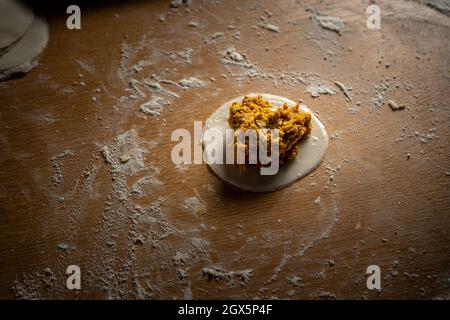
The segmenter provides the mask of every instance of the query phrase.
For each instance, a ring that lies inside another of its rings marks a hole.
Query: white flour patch
[[[222,281],[229,287],[233,287],[237,285],[246,285],[250,280],[252,276],[253,271],[252,269],[233,271],[226,271],[222,268],[218,266],[211,267],[207,267],[203,268],[202,272],[209,280]]]
[[[204,185],[203,184],[203,189],[204,189],[209,192],[215,192],[215,190],[213,186],[214,185],[208,184]]]
[[[351,89],[352,88],[348,86],[341,82],[337,81],[335,81],[335,83],[343,93],[347,100],[351,102],[352,100],[352,98],[349,92]]]
[[[32,274],[23,274],[20,280],[15,281],[12,289],[14,293],[16,298],[29,300],[32,299],[41,299],[41,293],[50,290],[57,290],[58,282],[54,274],[51,269],[47,267],[41,271],[38,271]]]
[[[271,24],[266,24],[265,23],[264,28],[272,32],[278,33],[280,32],[280,28],[278,26]]]
[[[190,78],[185,78],[179,81],[178,84],[184,89],[200,88],[205,86],[205,83],[202,81],[194,77],[188,77]]]
[[[112,173],[117,173],[129,175],[133,175],[145,169],[144,158],[144,154],[146,151],[140,147],[139,140],[137,133],[133,128],[117,137],[113,144],[103,146],[101,151],[105,160],[111,167]]]
[[[318,206],[319,205],[321,204],[321,199],[322,198],[318,197],[314,200],[314,204]]]
[[[384,103],[384,95],[386,92],[388,88],[384,83],[383,83],[376,85],[373,90],[374,96],[370,99],[370,103],[371,111],[377,111],[381,109],[383,107]]]
[[[95,254],[91,258],[93,263],[100,257],[100,263],[96,263],[97,268],[91,271],[100,289],[106,293],[108,298],[126,298],[130,296],[129,280],[131,279],[135,297],[152,297],[159,291],[148,285],[142,285],[138,278],[142,277],[136,268],[137,257],[136,252],[138,248],[154,241],[150,234],[141,234],[139,221],[143,221],[146,216],[149,226],[153,225],[152,221],[157,221],[164,224],[166,232],[174,232],[172,227],[163,219],[161,208],[164,198],[158,198],[149,207],[143,208],[133,203],[131,195],[132,191],[128,186],[128,177],[137,175],[147,170],[144,156],[154,144],[141,140],[135,130],[131,130],[119,135],[111,142],[103,146],[101,150],[104,159],[108,166],[112,182],[111,191],[107,197],[103,211],[98,220],[98,224],[95,230],[95,238],[96,246],[92,249]],[[122,253],[117,251],[123,245],[125,249]]]
[[[133,184],[131,191],[134,194],[139,198],[141,198],[150,192],[155,190],[156,189],[161,189],[164,185],[164,183],[157,178],[151,175],[152,176],[146,176],[142,178],[140,178],[137,182]]]
[[[186,49],[170,53],[169,54],[170,58],[176,63],[178,63],[191,64],[192,62],[193,53],[193,49],[189,48],[186,48]]]
[[[172,258],[173,264],[176,269],[177,275],[179,279],[184,279],[188,277],[188,271],[189,263],[191,259],[190,255],[187,252],[183,252],[177,251],[175,256]]]
[[[218,40],[224,38],[225,36],[226,35],[222,32],[217,32],[213,34],[211,38],[214,40]]]
[[[358,113],[361,110],[356,106],[350,106],[352,107],[348,107],[347,110],[349,113],[354,114]]]
[[[323,85],[319,84],[320,85],[310,85],[306,88],[305,92],[310,94],[312,98],[318,97],[321,95],[335,95],[336,93],[336,91],[331,87],[327,85]]]
[[[426,144],[429,142],[436,140],[439,138],[436,134],[436,128],[429,128],[427,132],[421,133],[416,132],[415,135],[419,140],[421,143]]]
[[[58,245],[58,249],[63,251],[67,251],[65,250],[69,249],[69,245],[68,245],[65,243],[61,243]]]
[[[313,17],[315,18],[315,19],[319,24],[322,28],[341,34],[341,32],[345,25],[345,21],[338,17],[328,16],[317,15]]]
[[[165,94],[168,96],[179,98],[179,95],[165,88],[163,88],[158,80],[155,76],[152,76],[152,78],[143,80],[143,82],[148,90],[153,93],[156,93]]]
[[[79,60],[75,60],[76,64],[85,71],[92,75],[96,73],[95,67],[93,67],[90,63]]]
[[[257,67],[249,62],[248,63],[248,59],[245,54],[238,52],[234,47],[230,47],[224,51],[221,59],[222,63],[226,65],[233,65],[249,69],[254,69]]]
[[[192,0],[171,0],[170,5],[170,7],[175,9],[178,8],[183,5],[187,7],[192,3]]]
[[[191,27],[195,28],[199,26],[199,23],[195,21],[190,21],[188,24],[189,27]]]
[[[335,300],[337,299],[336,295],[327,291],[320,289],[320,290],[313,292],[310,296],[313,298],[325,300]]]
[[[206,208],[203,204],[198,198],[194,196],[194,197],[187,198],[184,200],[183,207],[189,211],[191,213],[197,216],[199,216],[205,213],[206,213],[207,209]]]
[[[70,150],[66,150],[51,158],[50,161],[53,173],[52,176],[53,189],[55,189],[60,184],[63,179],[63,165],[61,161],[61,160],[67,156],[72,156],[74,155],[72,151]]]
[[[168,100],[164,98],[156,96],[152,96],[150,100],[140,106],[140,110],[143,114],[144,113],[153,117],[159,117],[163,111],[164,107],[170,104]]]
[[[293,286],[300,286],[300,282],[302,279],[302,278],[295,275],[292,275],[287,278],[287,279],[289,283]]]

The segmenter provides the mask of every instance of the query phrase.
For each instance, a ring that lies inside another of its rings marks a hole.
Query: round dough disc
[[[280,165],[278,172],[274,175],[261,175],[260,170],[254,166],[241,171],[235,166],[231,164],[209,164],[210,169],[220,178],[225,182],[244,190],[255,192],[266,192],[278,190],[288,186],[312,172],[320,164],[326,153],[328,145],[328,136],[324,126],[314,113],[304,105],[299,106],[301,110],[311,113],[313,126],[311,133],[302,139],[299,144],[300,151],[296,158]],[[244,95],[225,103],[218,109],[206,120],[205,129],[214,128],[223,132],[230,128],[228,122],[229,110],[233,102],[242,102]],[[267,94],[250,94],[247,96],[255,96],[260,95],[275,107],[278,107],[286,103],[291,107],[296,105],[295,102],[284,97]],[[224,153],[225,155],[225,143],[223,142]],[[207,161],[209,155],[205,154]]]
[[[48,41],[48,26],[42,17],[35,16],[34,20],[32,24],[20,40],[8,51],[0,57],[0,80],[4,80],[18,74],[28,72],[37,65],[37,58],[45,47]]]
[[[13,0],[0,0],[0,54],[2,53],[15,43],[19,38],[23,36],[32,23],[34,18],[33,12],[20,4],[19,1]]]

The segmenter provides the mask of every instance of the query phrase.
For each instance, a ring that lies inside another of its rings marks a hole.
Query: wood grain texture
[[[381,1],[382,29],[367,30],[365,10],[370,1],[331,1],[327,4],[305,1],[232,1],[195,1],[187,8],[170,9],[167,1],[132,1],[82,6],[82,30],[67,31],[65,6],[43,10],[50,27],[50,41],[35,70],[23,77],[0,83],[0,210],[0,298],[228,298],[337,299],[448,298],[450,273],[449,242],[450,212],[449,167],[450,17],[414,1]],[[222,102],[249,92],[266,92],[300,100],[317,112],[332,137],[326,159],[314,173],[290,187],[274,193],[252,194],[226,186],[209,172],[205,165],[187,165],[177,169],[171,161],[171,132],[179,127],[193,131],[193,121],[204,121]],[[174,81],[193,76],[205,82],[203,88],[185,89],[160,81],[160,86],[177,94],[178,98],[141,83],[164,79]],[[246,68],[224,65],[221,60],[224,50],[233,46],[258,70],[252,76]],[[341,35],[321,28],[312,18],[318,12],[342,18],[346,24]],[[153,96],[162,96],[170,102],[157,119],[142,113],[138,107]],[[82,290],[72,292],[65,287],[67,265],[78,264],[82,271]],[[379,264],[382,272],[382,291],[371,291],[366,288],[366,267]],[[332,85],[338,94],[313,98],[304,90],[312,82]],[[351,86],[352,101],[348,102],[334,81]],[[262,17],[281,29],[277,34],[261,27]],[[225,272],[221,279],[210,279],[205,272],[212,268]],[[393,112],[386,103],[392,99],[407,109]],[[176,52],[192,48],[190,63]],[[130,83],[135,80],[142,84],[137,92]],[[377,99],[385,103],[379,109],[373,104]],[[198,22],[197,28],[187,26],[190,21]],[[242,276],[242,271],[249,271],[249,279]],[[118,158],[128,156],[124,164]]]

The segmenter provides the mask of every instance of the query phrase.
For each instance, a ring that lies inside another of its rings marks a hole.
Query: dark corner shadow
[[[170,2],[166,0],[69,0],[49,1],[27,0],[22,0],[23,3],[31,7],[37,13],[43,16],[47,19],[50,19],[66,15],[66,10],[68,6],[73,5],[77,5],[81,7],[81,8],[86,7],[90,10],[100,10],[105,8],[114,6],[119,9],[128,5],[132,2],[136,3],[141,2],[147,2],[166,3],[168,8]]]

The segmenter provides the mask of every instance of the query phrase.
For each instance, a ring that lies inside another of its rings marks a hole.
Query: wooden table
[[[0,298],[224,298],[337,299],[448,298],[450,281],[449,236],[450,218],[449,165],[450,17],[415,1],[376,1],[381,9],[381,30],[369,30],[366,25],[368,1],[331,1],[327,4],[304,1],[204,1],[171,10],[167,1],[139,1],[105,2],[81,6],[81,30],[67,30],[65,6],[40,8],[50,25],[50,43],[40,58],[38,67],[26,76],[0,83],[1,162],[0,179]],[[220,104],[236,96],[253,92],[273,93],[302,101],[319,115],[331,136],[329,150],[323,163],[314,173],[279,192],[256,194],[234,190],[212,175],[204,164],[175,166],[171,160],[171,133],[179,127],[193,132],[193,121],[204,121]],[[322,28],[313,16],[321,14],[339,17],[346,21],[341,34]],[[244,55],[251,68],[226,64],[222,59],[226,49],[232,47]],[[140,106],[158,95],[167,103],[156,118],[140,111]],[[78,265],[81,271],[81,290],[66,289],[67,266]],[[381,268],[381,290],[368,290],[366,269],[371,264]],[[329,85],[337,94],[312,97],[304,90],[315,84]],[[192,76],[204,82],[200,88],[181,88],[176,82]],[[338,81],[348,86],[351,102],[334,82]],[[389,99],[406,108],[393,112],[388,104]],[[279,32],[268,31],[266,24],[279,26]]]

